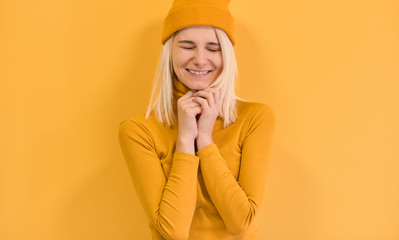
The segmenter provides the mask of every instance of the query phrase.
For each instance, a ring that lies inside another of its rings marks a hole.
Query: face
[[[220,74],[223,68],[223,65],[221,49],[215,30],[211,27],[207,26],[194,26],[182,29],[175,34],[172,46],[172,56],[173,68],[178,80],[192,90],[202,90],[206,88],[215,81]]]

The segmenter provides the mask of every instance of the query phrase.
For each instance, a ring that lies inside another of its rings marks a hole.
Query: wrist
[[[213,140],[212,136],[208,135],[202,135],[198,134],[198,136],[196,140],[196,142],[198,150],[200,150],[205,147],[214,143]]]
[[[178,137],[176,141],[175,153],[176,152],[183,152],[188,153],[194,155],[195,155],[194,141],[195,139],[186,138],[180,137]]]

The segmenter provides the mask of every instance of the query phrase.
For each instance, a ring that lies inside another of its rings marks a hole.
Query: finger
[[[209,106],[212,107],[215,105],[214,97],[212,92],[209,90],[207,91],[200,91],[193,94],[193,97],[201,97],[206,99],[208,103]]]
[[[179,101],[180,105],[184,105],[190,103],[194,102],[193,101],[193,98],[195,97],[189,97],[191,98],[183,99],[182,99]]]
[[[193,97],[191,96],[195,93],[192,91],[188,91],[187,93],[180,98],[178,99],[183,99],[181,100],[187,99],[191,97]]]
[[[181,107],[178,112],[179,116],[181,115],[179,114],[183,114],[182,116],[186,115],[187,116],[191,117],[195,117],[196,115],[201,113],[202,112],[202,108],[200,104],[195,102],[192,102],[191,104],[184,106]]]
[[[201,105],[197,102],[192,101],[190,102],[189,102],[183,105],[183,107],[190,107],[188,108],[196,107],[200,107]]]
[[[195,115],[203,113],[202,112],[202,107],[201,109],[200,105],[199,105],[195,107],[193,107],[193,111]]]
[[[192,97],[188,99],[184,99],[180,102],[179,106],[183,108],[192,107],[200,106],[200,104],[199,103],[194,101],[194,98],[196,97]]]
[[[210,108],[210,107],[207,100],[203,98],[199,97],[195,97],[194,99],[193,97],[193,101],[194,101],[200,104],[202,108],[206,111]]]
[[[202,113],[202,109],[200,105],[199,105],[189,108],[185,111],[188,116],[194,117],[198,114],[201,114]]]
[[[184,99],[179,99],[178,104],[180,106],[184,106],[188,104],[192,104],[193,102],[192,98],[194,97],[191,97],[186,99],[182,98]],[[194,103],[197,104],[199,103]]]

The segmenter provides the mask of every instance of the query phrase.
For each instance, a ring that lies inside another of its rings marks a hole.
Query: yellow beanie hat
[[[175,32],[185,27],[202,25],[215,27],[223,30],[229,37],[233,45],[235,44],[234,33],[234,20],[230,12],[228,6],[231,0],[175,0],[164,21],[163,30],[161,41],[163,45],[169,37]]]

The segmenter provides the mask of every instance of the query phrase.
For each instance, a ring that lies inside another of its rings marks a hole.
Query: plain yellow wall
[[[233,0],[231,10],[236,19],[237,31],[236,51],[240,73],[238,96],[248,100],[268,103],[275,110],[277,122],[264,201],[258,220],[261,240],[399,240],[399,2],[395,0],[357,0],[253,1]],[[117,141],[117,128],[122,120],[144,112],[149,99],[156,63],[161,47],[160,38],[163,19],[171,4],[171,0],[144,1],[20,0],[0,0],[0,240],[79,240],[84,239],[107,240],[150,239],[144,212],[139,204]]]

